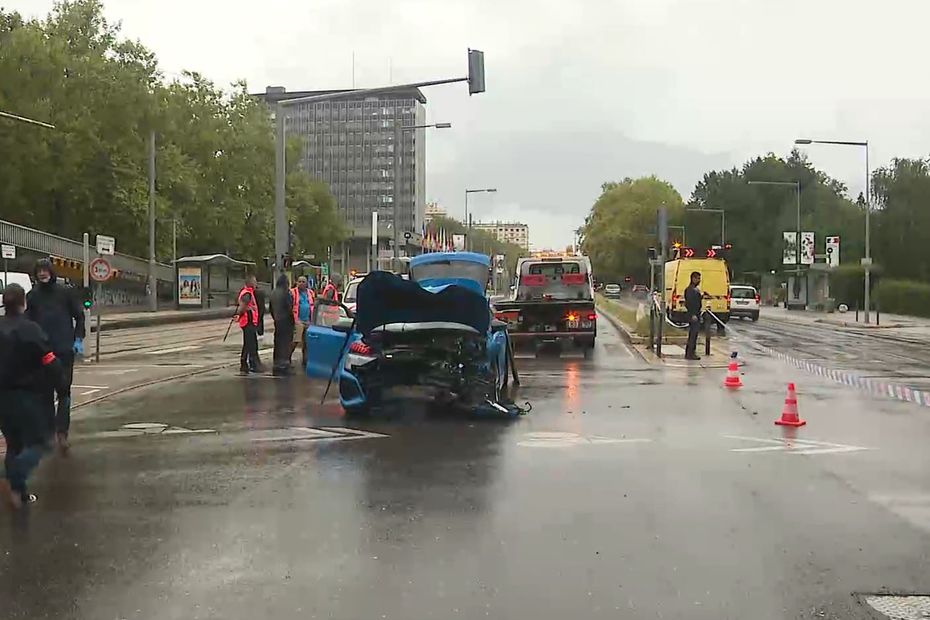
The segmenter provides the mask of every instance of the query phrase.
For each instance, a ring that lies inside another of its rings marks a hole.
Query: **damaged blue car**
[[[337,386],[341,404],[348,413],[364,413],[388,400],[425,396],[440,405],[473,410],[501,400],[508,386],[509,360],[509,341],[505,323],[494,320],[485,292],[490,276],[490,260],[486,255],[467,252],[443,252],[420,255],[409,260],[409,281],[389,272],[371,272],[358,286],[354,317],[347,308],[330,305],[318,299],[313,320],[306,333],[308,356],[306,371],[310,377],[330,380]]]

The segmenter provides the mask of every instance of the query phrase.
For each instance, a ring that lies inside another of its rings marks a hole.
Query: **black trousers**
[[[279,370],[284,370],[290,367],[290,358],[291,346],[294,335],[294,325],[292,322],[281,321],[275,322],[274,343],[273,357],[274,369]]]
[[[56,352],[55,355],[62,367],[62,383],[56,387],[48,389],[44,396],[44,404],[49,434],[60,433],[67,435],[70,429],[71,385],[73,380],[74,356],[73,352],[60,353]]]
[[[0,428],[6,443],[6,454],[4,459],[5,475],[12,489],[23,498],[27,496],[26,485],[28,477],[39,462],[43,453],[48,426],[47,421],[45,394],[21,390],[1,390],[0,395]]]
[[[260,364],[258,353],[257,326],[248,324],[242,328],[243,343],[240,358],[240,370],[245,371],[254,372],[258,371]]]
[[[689,322],[687,343],[685,350],[685,356],[687,357],[696,356],[696,351],[697,341],[701,328],[700,320],[696,320],[692,322]]]

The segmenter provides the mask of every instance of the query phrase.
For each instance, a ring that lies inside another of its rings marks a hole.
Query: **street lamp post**
[[[392,225],[393,253],[393,268],[398,269],[400,235],[399,217],[399,203],[401,195],[399,189],[401,166],[400,158],[403,151],[403,136],[405,132],[428,128],[443,129],[451,128],[451,123],[438,123],[404,126],[400,126],[395,118],[395,133],[393,179],[392,205],[393,221]]]
[[[870,238],[871,180],[869,162],[869,141],[847,141],[827,140],[795,139],[795,145],[801,145],[822,144],[863,147],[865,151],[865,170],[866,174],[865,197],[866,201],[865,230],[865,256],[862,261],[864,269],[864,320],[865,324],[870,324],[870,277],[871,263]]]
[[[497,193],[497,188],[485,188],[481,189],[465,189],[464,216],[464,224],[466,227],[466,249],[470,249],[472,247],[471,234],[471,221],[469,220],[468,203],[468,195],[474,193]]]

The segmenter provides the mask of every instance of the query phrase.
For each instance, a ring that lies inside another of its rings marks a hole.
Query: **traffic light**
[[[470,95],[485,92],[485,79],[484,56],[483,51],[468,49],[468,82]]]
[[[93,293],[91,287],[76,287],[76,292],[83,308],[88,309],[92,308],[93,304]]]

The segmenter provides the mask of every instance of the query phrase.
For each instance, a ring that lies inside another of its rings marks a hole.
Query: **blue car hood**
[[[457,284],[440,285],[436,280],[432,281],[429,289],[421,287],[418,283],[406,280],[390,272],[376,271],[365,277],[358,287],[356,321],[357,329],[364,335],[368,335],[374,328],[385,324],[407,322],[431,322],[444,321],[460,323],[470,326],[482,333],[488,333],[491,317],[488,301],[484,296]]]

